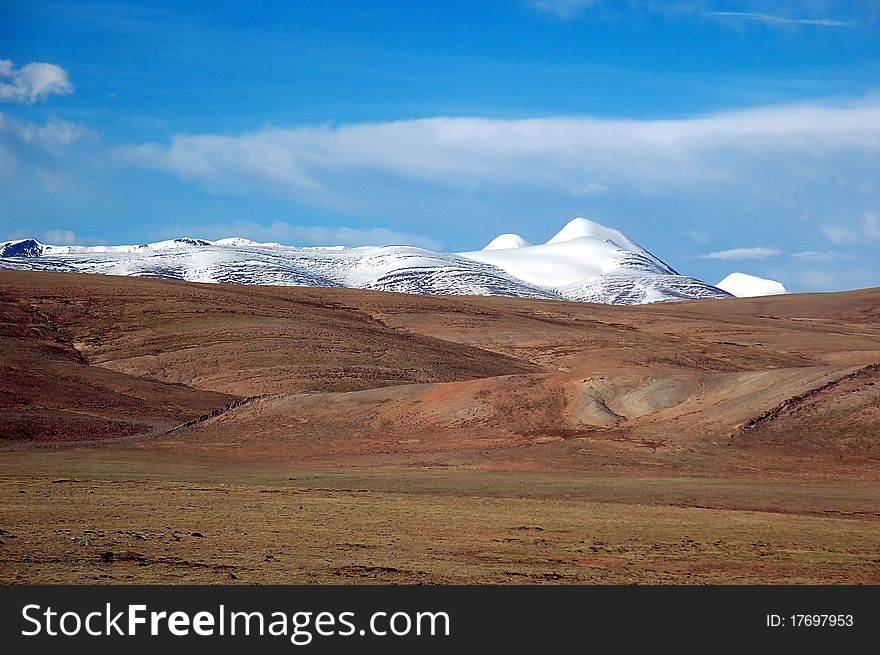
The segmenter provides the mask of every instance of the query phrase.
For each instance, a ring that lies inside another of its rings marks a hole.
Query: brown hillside
[[[749,470],[757,447],[772,443],[774,455],[764,465],[795,471],[802,469],[805,439],[821,450],[822,439],[867,447],[860,465],[872,467],[872,387],[866,386],[855,401],[848,379],[859,368],[880,361],[880,290],[626,307],[501,298],[425,297],[352,290],[205,285],[141,279],[43,273],[0,272],[0,297],[4,302],[2,435],[17,442],[137,438],[146,447],[216,454],[220,457],[357,464],[386,463],[472,467],[578,470],[659,467],[675,471]],[[821,388],[822,407],[809,415],[818,426],[810,438],[793,418],[764,420],[759,429],[740,429],[793,398],[806,397]],[[848,413],[853,417],[843,437],[831,429]],[[225,410],[233,400],[256,396],[269,396]]]

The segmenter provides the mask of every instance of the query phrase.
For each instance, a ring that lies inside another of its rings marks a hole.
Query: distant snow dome
[[[464,257],[496,267],[520,280],[543,288],[554,289],[574,284],[599,275],[630,274],[647,274],[676,275],[675,271],[620,232],[582,217],[570,221],[547,243],[535,245],[515,242],[522,238],[511,234],[502,235],[480,251],[458,253]]]
[[[560,243],[584,237],[590,237],[613,242],[620,247],[626,248],[633,243],[627,237],[617,230],[600,224],[582,217],[577,217],[568,222],[559,232],[546,242],[548,244]]]
[[[527,247],[533,245],[521,236],[513,233],[505,233],[496,237],[482,249],[483,251],[513,249]]]
[[[739,272],[735,272],[730,274],[717,284],[715,286],[737,297],[751,297],[777,295],[785,294],[789,292],[783,284],[777,281],[747,274]]]
[[[144,244],[140,248],[155,250],[161,250],[181,248],[192,246],[202,247],[211,245],[210,241],[188,237],[177,238]]]
[[[228,246],[260,247],[281,247],[281,244],[276,242],[259,242],[249,239],[241,237],[228,237],[211,242],[213,245]]]

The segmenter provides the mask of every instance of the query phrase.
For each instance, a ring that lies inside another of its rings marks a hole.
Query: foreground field
[[[421,297],[340,289],[258,288],[94,276],[0,271],[0,582],[641,583],[879,583],[880,567],[880,290],[628,307],[499,298]]]
[[[764,480],[677,478],[599,478],[556,474],[462,473],[387,470],[341,471],[217,467],[157,461],[147,464],[125,451],[42,452],[8,455],[6,474],[0,480],[5,535],[0,552],[0,582],[95,583],[608,583],[879,583],[880,575],[880,493],[876,486],[822,482],[791,484]]]

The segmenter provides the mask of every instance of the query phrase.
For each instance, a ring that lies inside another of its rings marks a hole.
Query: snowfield
[[[575,218],[545,244],[532,245],[516,234],[502,234],[478,252],[442,253],[405,245],[374,247],[295,247],[272,243],[259,243],[238,237],[209,241],[187,237],[143,245],[105,246],[54,246],[30,239],[0,243],[0,268],[167,278],[194,282],[359,288],[433,295],[490,295],[569,300],[615,304],[637,304],[677,300],[730,297],[730,292],[679,273],[618,231],[583,218]]]
[[[737,297],[752,297],[785,294],[789,292],[783,284],[777,281],[738,272],[735,272],[730,274],[721,281],[716,286]]]

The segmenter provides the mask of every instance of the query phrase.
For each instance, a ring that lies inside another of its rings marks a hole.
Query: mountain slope
[[[619,231],[577,217],[546,243],[532,246],[519,235],[502,234],[479,252],[441,253],[405,245],[374,247],[291,247],[234,237],[212,242],[188,237],[141,245],[107,246],[55,246],[28,239],[0,244],[0,269],[77,272],[172,279],[193,282],[250,284],[257,285],[360,288],[428,295],[472,295],[574,300],[618,304],[635,304],[673,300],[728,297],[729,293],[678,273]]]
[[[43,441],[142,441],[175,451],[277,461],[303,459],[344,464],[374,458],[416,465],[429,461],[468,466],[523,466],[543,469],[594,470],[603,461],[628,467],[663,466],[695,472],[753,463],[726,446],[731,437],[754,453],[785,447],[777,466],[799,471],[805,454],[786,445],[808,433],[811,453],[877,453],[867,441],[877,420],[876,363],[880,354],[880,324],[875,314],[880,290],[834,294],[785,296],[778,308],[765,298],[621,307],[513,298],[433,297],[352,290],[193,284],[137,278],[0,271],[0,369],[0,441],[0,447]],[[255,401],[230,407],[231,400],[258,397]],[[821,461],[824,476],[837,459]],[[153,442],[163,431],[185,422],[183,426]]]

